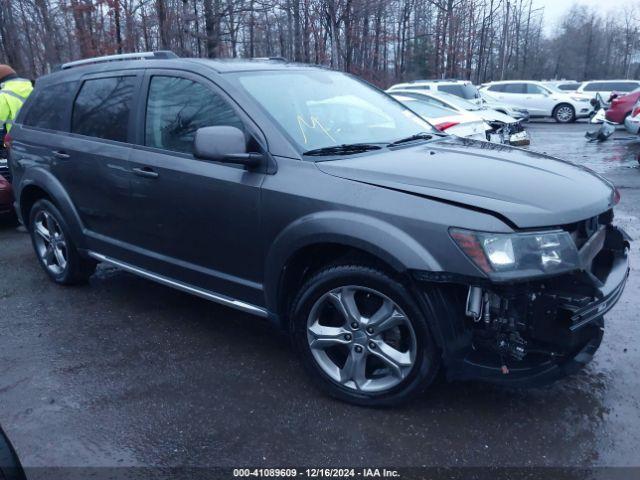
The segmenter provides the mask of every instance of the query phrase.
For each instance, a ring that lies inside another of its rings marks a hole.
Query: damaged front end
[[[477,379],[506,384],[528,386],[547,383],[576,371],[588,363],[599,346],[603,336],[604,316],[616,303],[622,294],[629,272],[627,253],[630,238],[622,231],[611,224],[613,215],[611,211],[592,219],[565,227],[577,247],[579,269],[546,278],[528,281],[491,281],[454,287],[460,304],[465,305],[464,311],[456,311],[454,323],[443,330],[445,349],[444,355],[449,379]]]
[[[531,139],[529,134],[522,125],[522,121],[511,123],[506,123],[498,121],[491,122],[488,122],[492,129],[488,134],[489,140],[498,143],[514,146],[525,146],[530,145]]]

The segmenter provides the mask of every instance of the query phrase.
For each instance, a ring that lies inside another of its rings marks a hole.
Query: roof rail
[[[281,56],[277,56],[273,57],[252,57],[251,60],[264,61],[270,61],[287,62],[287,59]]]
[[[97,57],[74,61],[62,64],[59,68],[60,70],[64,70],[80,66],[91,64],[104,63],[114,61],[142,59],[167,59],[180,58],[173,52],[165,50],[163,51],[145,52],[129,53],[112,55]]]
[[[455,78],[442,78],[438,79],[418,79],[409,81],[408,83],[417,83],[424,82],[433,83],[454,82],[470,82],[470,80],[467,80]]]

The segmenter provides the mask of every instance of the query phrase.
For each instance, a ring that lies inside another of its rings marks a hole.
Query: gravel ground
[[[638,327],[640,275],[634,266],[625,294],[609,316],[604,343],[592,363],[580,374],[545,388],[517,392],[475,383],[437,384],[426,397],[400,409],[376,410],[353,407],[323,396],[309,383],[286,341],[261,320],[102,266],[87,287],[61,288],[48,281],[36,261],[27,235],[5,225],[0,232],[0,420],[26,467],[103,466],[320,466],[369,465],[410,466],[640,466],[640,331]],[[616,183],[623,195],[616,219],[635,238],[640,238],[640,169],[637,159],[640,143],[621,132],[605,144],[588,144],[584,138],[586,123],[561,126],[546,122],[530,124],[534,148],[592,167]],[[39,469],[32,469],[31,477],[48,478]],[[633,243],[633,255],[638,258],[639,243]]]

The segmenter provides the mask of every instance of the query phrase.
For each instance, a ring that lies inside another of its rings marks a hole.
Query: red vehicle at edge
[[[0,218],[13,215],[13,193],[11,184],[0,174]]]
[[[640,89],[637,89],[627,94],[619,96],[611,101],[611,106],[606,112],[606,119],[611,122],[623,124],[627,115],[631,113],[636,103],[640,98]]]

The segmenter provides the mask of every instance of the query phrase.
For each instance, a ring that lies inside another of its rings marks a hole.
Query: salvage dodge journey
[[[311,379],[331,396],[360,405],[393,405],[423,393],[440,371],[447,380],[480,380],[514,386],[540,385],[577,371],[591,359],[602,341],[605,315],[619,299],[628,275],[629,237],[612,222],[619,194],[612,184],[588,169],[552,157],[515,148],[443,134],[387,94],[347,74],[273,59],[230,61],[179,58],[169,51],[103,57],[69,63],[38,81],[7,140],[18,214],[30,233],[38,260],[52,281],[66,285],[88,280],[100,262],[265,319],[289,334]]]

